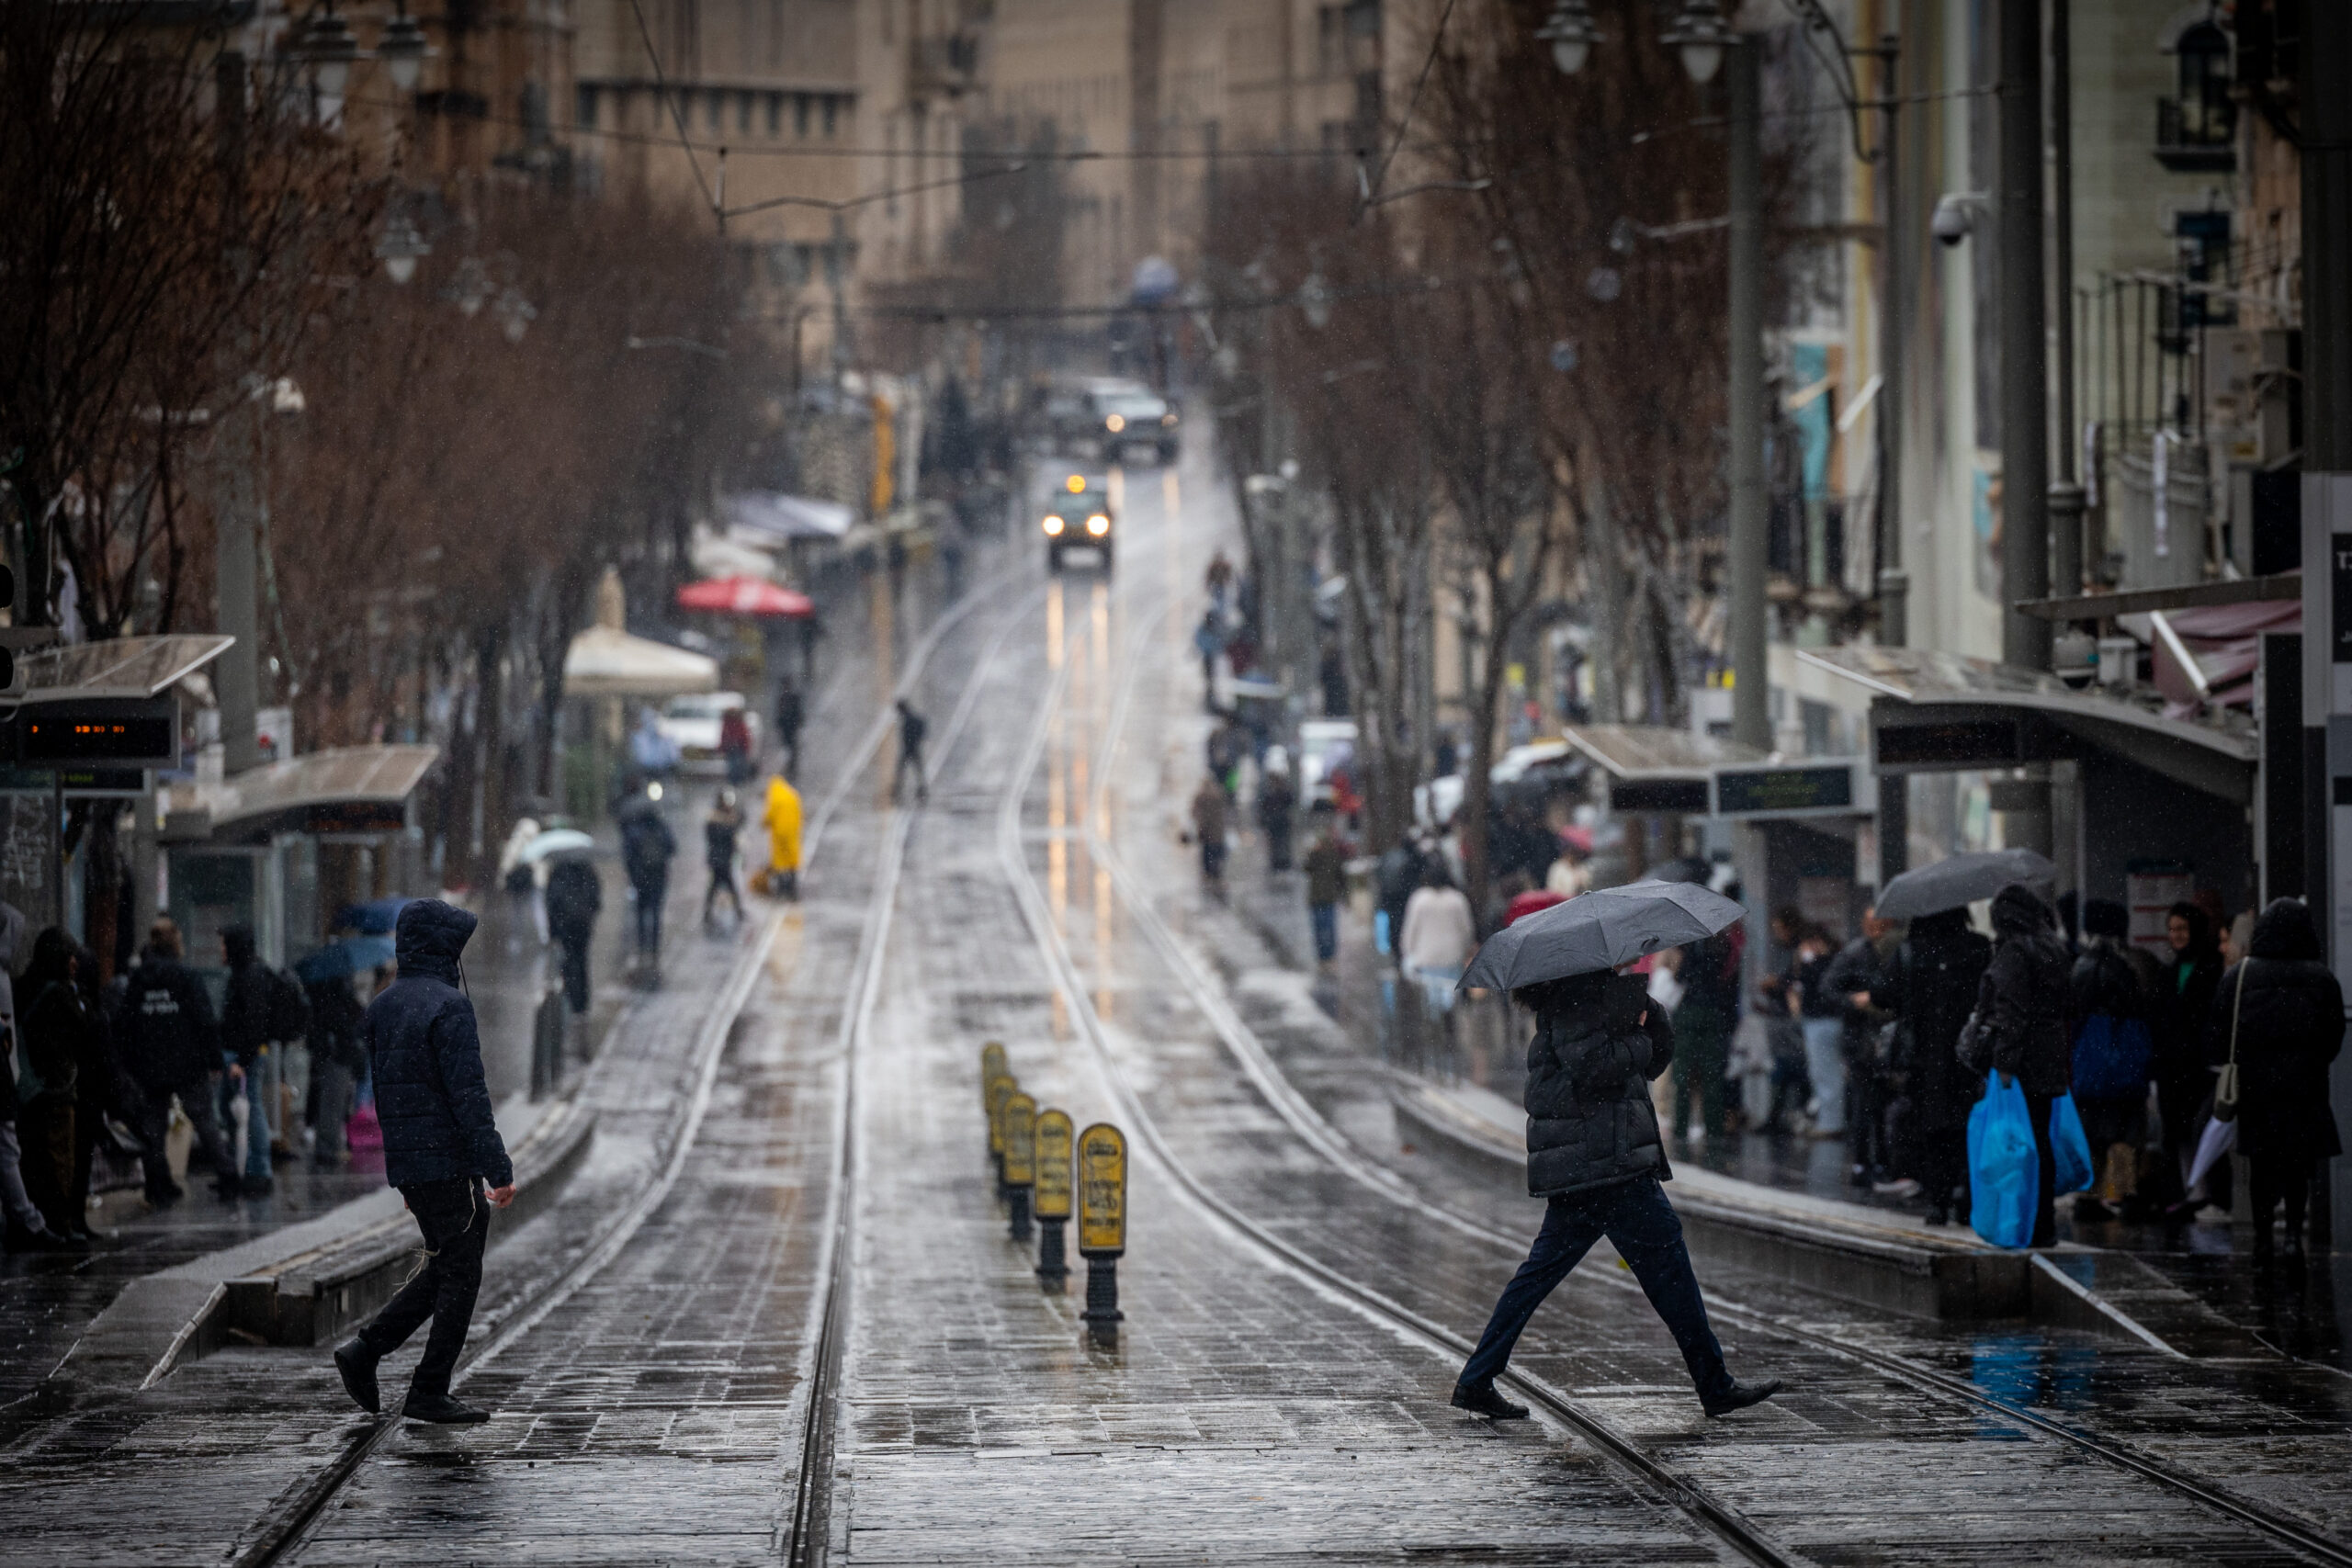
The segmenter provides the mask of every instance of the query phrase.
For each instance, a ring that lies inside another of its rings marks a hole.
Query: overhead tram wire
[[[655,46],[640,0],[630,0],[631,9],[654,76],[657,94],[671,115],[677,132],[676,143],[685,152],[690,169],[706,205],[710,209],[722,234],[725,220],[719,200],[704,176],[686,125],[682,95],[673,95],[668,86],[658,50]],[[725,148],[718,149],[722,172]]]

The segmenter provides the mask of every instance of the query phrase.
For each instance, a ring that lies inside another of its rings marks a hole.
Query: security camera
[[[1950,193],[1939,198],[1931,216],[1930,230],[1935,238],[1946,246],[1956,246],[1973,231],[1978,215],[1986,209],[1986,197],[1979,193]]]

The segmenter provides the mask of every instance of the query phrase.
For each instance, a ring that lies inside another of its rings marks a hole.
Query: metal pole
[[[2051,127],[2053,191],[2053,231],[2055,393],[2057,401],[2055,475],[2047,491],[2049,523],[2052,535],[2052,581],[2054,592],[2066,596],[2082,592],[2085,580],[2084,492],[2078,474],[2075,373],[2073,210],[2071,150],[2069,0],[2050,0]]]
[[[1999,0],[1998,175],[1996,207],[2000,284],[1997,292],[2002,465],[2003,595],[2008,604],[2046,596],[2050,576],[2047,518],[2048,457],[2043,235],[2042,43],[2040,0]],[[2008,607],[2004,612],[2003,661],[2027,670],[2047,670],[2051,660],[2050,624]]]
[[[1904,246],[1907,227],[1901,209],[1897,135],[1899,120],[1899,39],[1883,34],[1878,53],[1883,130],[1879,159],[1883,168],[1883,209],[1882,215],[1882,286],[1880,306],[1880,386],[1876,403],[1880,468],[1878,502],[1880,640],[1889,646],[1904,646],[1907,637],[1907,575],[1903,567],[1903,521],[1901,502],[1902,420],[1905,391],[1904,337],[1907,318],[1905,299]]]
[[[219,703],[225,773],[237,774],[258,763],[256,728],[258,684],[256,658],[255,521],[257,492],[255,424],[262,412],[245,391],[251,349],[245,333],[234,333],[221,395],[227,400],[216,436],[216,583],[218,628],[235,640],[218,659],[211,671]],[[215,67],[221,173],[234,206],[240,203],[244,157],[246,61],[240,51],[223,51]],[[222,264],[238,281],[251,259],[232,245]]]
[[[2352,786],[2352,633],[2336,608],[2352,584],[2352,97],[2342,87],[2352,75],[2352,7],[2322,4],[2305,6],[2299,98],[2303,134],[2301,162],[2304,321],[2303,626],[2307,889],[2337,976],[2352,974],[2352,907],[2337,879],[2352,863],[2352,807],[2344,804]],[[2336,1159],[2322,1190],[2333,1232],[2352,1210],[2352,1161]],[[2331,1071],[2332,1099],[2338,1107],[2352,1104],[2352,1060],[2340,1055]]]
[[[1745,36],[1727,51],[1730,97],[1729,363],[1730,515],[1729,519],[1730,642],[1735,680],[1733,736],[1740,743],[1770,750],[1771,742],[1766,627],[1767,499],[1763,457],[1765,392],[1761,339],[1764,260],[1761,235],[1761,205],[1758,44]]]

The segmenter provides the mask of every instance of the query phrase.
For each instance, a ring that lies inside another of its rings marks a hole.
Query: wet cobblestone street
[[[231,1346],[135,1390],[95,1386],[28,1353],[0,1410],[0,1563],[1503,1562],[2154,1563],[2352,1562],[2352,1379],[2265,1351],[2205,1356],[2074,1327],[1903,1317],[1716,1263],[1699,1269],[1735,1370],[1790,1381],[1779,1400],[1719,1422],[1702,1416],[1675,1346],[1603,1246],[1535,1317],[1515,1364],[1542,1395],[1534,1420],[1497,1426],[1448,1406],[1455,1370],[1541,1217],[1521,1184],[1434,1149],[1394,1111],[1391,1064],[1235,904],[1206,897],[1174,822],[1196,776],[1204,719],[1186,637],[1202,563],[1231,525],[1227,491],[1204,462],[1125,473],[1119,574],[1046,574],[1025,536],[978,565],[960,609],[876,602],[825,705],[815,777],[840,784],[804,903],[760,906],[740,931],[676,943],[665,988],[632,1004],[583,1088],[599,1117],[593,1150],[549,1210],[497,1239],[460,1393],[493,1412],[475,1428],[365,1422],[343,1400],[324,1349]],[[978,1084],[979,1044],[994,1038],[1036,1103],[1125,1128],[1132,1156],[1119,1332],[1098,1339],[1080,1320],[1084,1278],[1044,1291],[991,1192]],[[900,681],[932,721],[930,803],[901,812],[888,803],[889,746],[867,747]]]

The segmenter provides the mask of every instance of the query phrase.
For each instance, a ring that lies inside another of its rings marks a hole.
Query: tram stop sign
[[[1001,1156],[1005,1152],[1003,1113],[1004,1102],[1018,1091],[1017,1082],[1010,1074],[1001,1073],[989,1080],[987,1091],[989,1153]]]
[[[1062,1111],[1051,1109],[1037,1113],[1035,1122],[1035,1179],[1034,1213],[1039,1220],[1066,1220],[1071,1214],[1073,1133],[1071,1118]]]
[[[1076,1167],[1079,1209],[1079,1246],[1082,1256],[1114,1258],[1124,1253],[1126,1224],[1126,1141],[1118,1129],[1108,1123],[1092,1123],[1078,1138]]]
[[[1035,1169],[1035,1106],[1034,1099],[1026,1093],[1013,1093],[1003,1101],[1002,1118],[1006,1183],[1013,1187],[1027,1187],[1034,1183]]]

